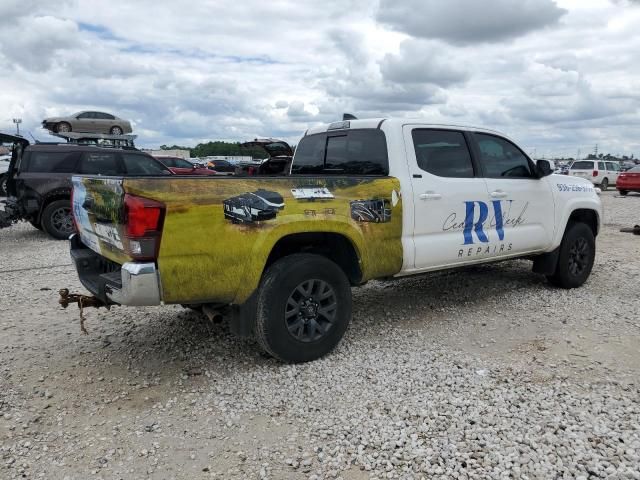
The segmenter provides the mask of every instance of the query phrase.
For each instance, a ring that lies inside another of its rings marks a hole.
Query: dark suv
[[[146,153],[133,149],[118,149],[67,143],[61,144],[30,144],[25,138],[0,134],[0,142],[14,141],[13,153],[9,169],[7,186],[8,194],[4,215],[4,223],[0,217],[0,224],[21,219],[29,221],[35,228],[42,229],[55,239],[67,239],[74,229],[71,213],[70,197],[72,188],[71,177],[75,174],[125,176],[171,174],[168,168]]]

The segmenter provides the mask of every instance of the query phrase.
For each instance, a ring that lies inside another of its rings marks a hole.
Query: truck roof
[[[401,127],[405,125],[419,125],[428,128],[453,128],[460,130],[491,133],[506,137],[503,133],[495,130],[467,125],[454,124],[434,123],[422,118],[373,118],[371,119],[360,119],[339,121],[321,125],[310,128],[305,132],[305,136],[329,131],[351,129],[375,129],[380,128],[384,124],[390,124]]]

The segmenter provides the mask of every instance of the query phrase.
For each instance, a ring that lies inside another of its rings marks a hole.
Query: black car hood
[[[269,138],[267,139],[257,139],[241,144],[242,147],[261,147],[268,153],[270,158],[275,157],[293,157],[293,151],[290,145],[284,141],[276,139]]]

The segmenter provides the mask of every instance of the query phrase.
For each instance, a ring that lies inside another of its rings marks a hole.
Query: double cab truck
[[[602,221],[602,204],[592,183],[582,178],[554,175],[548,161],[535,162],[506,136],[486,129],[439,125],[403,119],[357,119],[311,128],[301,138],[287,175],[264,177],[120,177],[74,176],[73,181],[73,216],[78,234],[71,236],[71,254],[82,284],[104,304],[135,305],[181,304],[227,315],[232,331],[242,336],[253,336],[265,351],[284,362],[303,362],[319,358],[333,349],[346,332],[352,313],[351,288],[373,279],[389,279],[470,265],[519,258],[532,260],[534,273],[545,275],[551,284],[565,289],[579,287],[588,279],[594,263],[596,238]]]

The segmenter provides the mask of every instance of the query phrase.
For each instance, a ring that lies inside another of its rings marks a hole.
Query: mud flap
[[[232,305],[229,314],[229,327],[231,332],[235,335],[242,338],[252,338],[254,334],[254,329],[257,312],[257,289],[243,305]]]
[[[546,275],[551,275],[555,273],[558,261],[560,251],[560,247],[551,252],[536,256],[534,260],[532,269],[534,273]]]

